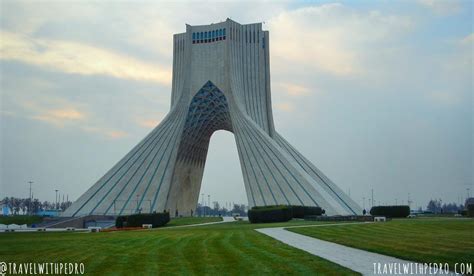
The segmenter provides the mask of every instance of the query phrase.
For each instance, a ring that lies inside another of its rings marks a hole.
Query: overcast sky
[[[406,203],[409,192],[416,206],[425,206],[430,198],[442,198],[444,203],[465,199],[468,187],[473,195],[473,59],[474,45],[472,1],[378,1],[230,2],[172,2],[52,1],[10,1],[0,0],[1,47],[0,112],[0,196],[28,197],[28,180],[34,181],[33,194],[42,200],[54,200],[54,188],[75,200],[91,186],[126,153],[159,123],[169,110],[172,66],[172,34],[185,32],[185,24],[198,25],[223,21],[228,17],[242,24],[264,22],[263,28],[270,31],[271,81],[274,118],[277,130],[300,151],[361,205],[363,197],[368,198],[373,187],[376,201],[383,203]],[[211,201],[247,203],[234,137],[230,132],[217,131],[212,138],[201,191],[211,195]]]

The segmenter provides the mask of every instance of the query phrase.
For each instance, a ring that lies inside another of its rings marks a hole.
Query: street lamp
[[[141,212],[139,210],[139,194],[136,195],[137,199],[137,212]]]
[[[374,196],[373,189],[371,189],[371,205],[373,208],[374,204]]]
[[[202,215],[205,216],[204,201],[204,193],[200,194],[202,195],[202,203],[201,207]]]
[[[59,209],[58,206],[58,191],[60,190],[56,189],[55,191],[56,195],[55,200],[55,209],[58,210]]]
[[[33,181],[28,181],[29,185],[29,197],[30,199],[28,209],[29,214],[31,215],[32,211],[31,213],[31,209],[32,193],[32,185]]]

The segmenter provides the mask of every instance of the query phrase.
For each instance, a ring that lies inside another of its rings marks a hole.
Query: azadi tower
[[[210,138],[217,129],[231,131],[235,136],[249,207],[281,204],[288,205],[321,206],[330,215],[362,214],[361,208],[275,130],[272,113],[271,100],[269,55],[269,31],[263,31],[261,23],[243,25],[228,19],[221,23],[199,26],[186,25],[186,33],[174,34],[172,92],[170,111],[161,123],[64,212],[63,216],[106,215],[158,212],[169,210],[171,214],[188,215],[196,209]]]

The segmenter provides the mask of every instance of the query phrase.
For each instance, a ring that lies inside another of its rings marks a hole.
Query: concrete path
[[[288,231],[282,226],[277,228],[269,228],[255,229],[259,232],[269,236],[291,246],[305,251],[309,253],[320,257],[365,275],[390,275],[395,274],[430,275],[429,270],[424,273],[420,273],[420,264],[384,255],[353,248],[330,242],[314,238]],[[339,223],[335,224],[329,224],[305,226],[286,227],[286,228],[307,227],[328,227],[338,225],[362,224],[360,223]],[[378,269],[379,263],[383,272],[384,266],[388,269],[397,269],[390,272],[380,273]],[[404,265],[408,267],[408,272],[404,273]],[[436,274],[432,272],[431,275]]]

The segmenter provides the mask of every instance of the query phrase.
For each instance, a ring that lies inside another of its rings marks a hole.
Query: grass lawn
[[[316,273],[334,275],[350,275],[356,273],[338,265],[291,247],[257,232],[254,228],[315,224],[315,222],[291,221],[287,223],[261,224],[251,224],[247,222],[236,222],[186,228],[164,228],[148,230],[100,233],[12,233],[0,234],[0,251],[1,261],[10,262],[84,262],[86,273],[115,275],[116,274],[173,274],[252,275],[281,275],[292,274],[311,275]]]
[[[165,227],[174,226],[179,226],[197,224],[213,222],[217,222],[222,221],[222,217],[183,217],[181,218],[172,218],[168,224],[167,223]]]
[[[420,219],[399,219],[383,223],[345,225],[328,227],[315,227],[291,228],[287,230],[297,233],[357,248],[409,260],[421,262],[442,263],[449,263],[450,267],[454,267],[454,263],[466,263],[473,262],[474,258],[474,219],[436,218],[422,218]]]
[[[0,224],[25,224],[29,225],[42,222],[43,218],[43,217],[38,216],[22,215],[16,215],[12,216],[0,216]]]

